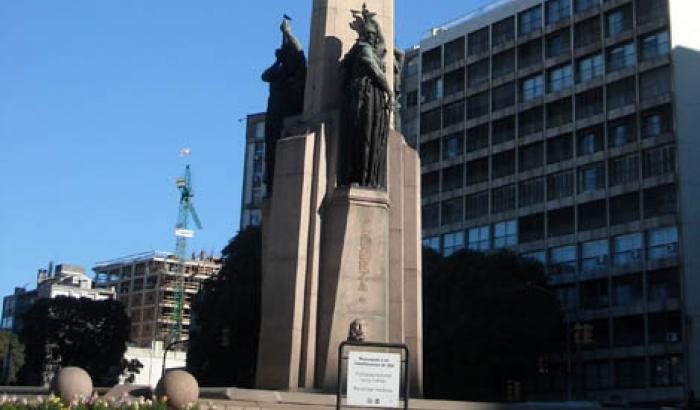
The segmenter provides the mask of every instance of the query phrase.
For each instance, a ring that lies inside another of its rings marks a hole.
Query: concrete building
[[[569,379],[576,398],[605,400],[615,396],[637,403],[679,401],[693,391],[700,394],[700,255],[692,249],[700,241],[700,220],[695,209],[700,198],[697,164],[700,143],[694,138],[698,128],[700,41],[696,26],[700,3],[686,0],[500,0],[428,33],[417,48],[408,52],[404,83],[404,132],[409,137],[414,131],[422,160],[423,243],[447,256],[462,247],[484,251],[506,247],[544,263],[571,324],[587,324],[593,340],[578,347],[572,377],[567,377],[565,359],[551,365],[549,390],[565,395]]]
[[[138,360],[143,366],[135,376],[131,384],[138,385],[148,385],[155,388],[162,377],[163,365],[163,360],[165,356],[166,358],[166,370],[181,369],[186,369],[187,352],[179,350],[173,350],[168,352],[166,357],[164,349],[163,342],[159,341],[155,341],[148,347],[139,347],[129,346],[124,354],[124,358],[129,361],[134,360]],[[121,383],[125,382],[126,377],[122,376]]]
[[[136,346],[150,347],[153,341],[166,341],[174,324],[177,267],[181,264],[172,253],[157,251],[128,256],[96,264],[93,268],[97,287],[117,289],[117,299],[123,303],[131,320],[130,342]],[[188,339],[190,321],[190,308],[192,299],[204,281],[217,274],[223,265],[220,259],[208,257],[202,253],[199,257],[184,261],[185,287],[185,302],[184,300],[182,339]]]
[[[260,226],[262,219],[260,205],[265,194],[264,172],[265,164],[265,113],[254,114],[248,115],[246,119],[246,138],[244,166],[244,174],[241,199],[240,231],[250,226]]]
[[[2,328],[18,332],[22,330],[22,315],[39,299],[50,299],[58,297],[87,298],[93,300],[105,300],[114,298],[114,290],[107,288],[98,289],[93,286],[93,281],[85,273],[84,267],[78,265],[64,264],[58,264],[55,269],[50,265],[49,269],[39,269],[37,276],[37,289],[29,290],[22,288],[15,288],[14,294],[5,297],[3,301],[2,322]]]

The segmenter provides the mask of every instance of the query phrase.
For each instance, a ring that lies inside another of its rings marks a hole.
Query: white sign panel
[[[351,406],[374,407],[399,407],[401,364],[401,354],[393,353],[361,352],[349,352],[347,390],[347,403]]]
[[[176,236],[181,237],[192,238],[194,234],[194,231],[185,229],[178,228],[177,230],[176,228]]]

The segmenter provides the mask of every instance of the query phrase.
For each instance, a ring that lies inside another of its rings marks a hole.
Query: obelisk
[[[334,391],[337,381],[337,349],[355,323],[364,323],[367,341],[404,343],[410,346],[412,393],[420,395],[422,388],[422,336],[420,214],[420,163],[416,152],[406,144],[402,136],[392,129],[388,136],[385,187],[340,186],[338,182],[341,95],[340,62],[356,42],[358,36],[351,26],[354,11],[362,10],[364,2],[382,28],[387,51],[385,55],[386,79],[393,88],[394,0],[314,0],[313,7],[304,110],[300,117],[287,119],[285,137],[278,142],[272,195],[265,208],[263,218],[263,250],[262,313],[256,387],[267,389],[315,389]]]

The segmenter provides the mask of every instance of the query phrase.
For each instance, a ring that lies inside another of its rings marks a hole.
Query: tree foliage
[[[463,251],[443,259],[430,250],[424,250],[424,336],[425,390],[429,397],[460,400],[501,401],[506,399],[506,386],[509,380],[520,381],[524,395],[539,376],[541,358],[548,353],[559,351],[564,336],[562,316],[558,300],[548,286],[542,266],[537,261],[525,260],[509,252],[487,254]]]
[[[0,373],[0,385],[9,385],[16,384],[18,380],[17,378],[19,370],[24,365],[25,359],[25,347],[19,340],[17,335],[9,331],[0,331],[0,358],[2,361],[2,373]]]
[[[46,382],[44,373],[64,366],[77,366],[87,370],[96,385],[112,385],[122,370],[121,364],[129,334],[130,322],[123,304],[114,300],[97,301],[64,297],[59,297],[54,299],[40,299],[24,314],[24,326],[19,337],[26,346],[26,363],[21,373],[24,384],[39,385]]]
[[[194,325],[190,332],[190,341],[188,349],[188,367],[203,386],[229,386],[254,387],[260,319],[261,267],[261,230],[257,227],[250,227],[241,232],[229,242],[222,252],[224,259],[222,269],[217,277],[207,281],[193,304]]]

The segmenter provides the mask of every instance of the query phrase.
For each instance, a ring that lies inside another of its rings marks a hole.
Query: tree
[[[543,355],[560,351],[563,338],[563,322],[559,303],[554,293],[549,290],[543,268],[539,262],[523,259],[512,253],[506,252],[487,254],[463,251],[441,260],[432,251],[425,251],[434,265],[424,267],[424,336],[425,390],[428,397],[459,400],[498,401],[507,400],[507,387],[519,383],[525,396],[539,375]]]
[[[0,359],[2,359],[2,373],[0,373],[0,385],[9,385],[17,383],[17,376],[25,361],[25,347],[19,340],[17,335],[8,331],[0,331]]]
[[[47,383],[46,378],[59,367],[76,366],[85,369],[90,375],[96,385],[113,385],[122,371],[122,361],[129,335],[130,323],[123,304],[115,300],[95,301],[84,298],[59,297],[54,299],[40,299],[24,314],[25,325],[20,334],[20,338],[26,347],[26,364],[21,373],[24,384],[38,385]]]
[[[223,266],[217,277],[207,281],[193,303],[193,325],[190,331],[190,341],[188,347],[188,367],[203,386],[229,386],[254,387],[260,320],[261,269],[261,251],[262,243],[260,227],[250,227],[241,232],[229,242],[222,252],[223,258]]]

